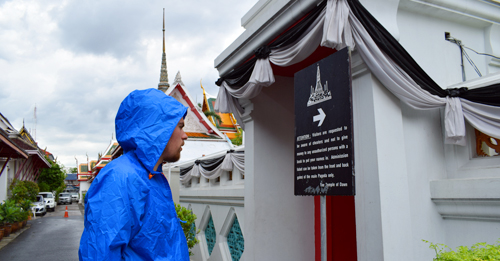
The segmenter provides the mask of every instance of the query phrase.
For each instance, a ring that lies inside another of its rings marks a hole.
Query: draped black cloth
[[[362,5],[358,0],[347,0],[352,11],[375,42],[377,46],[397,64],[423,89],[434,95],[441,97],[449,96],[446,90],[442,89],[438,84],[434,82],[399,43]],[[493,84],[493,85],[461,92],[457,97],[463,98],[478,103],[500,107],[500,84]]]
[[[358,0],[347,0],[351,10],[373,39],[378,47],[397,64],[423,89],[433,95],[441,97],[450,96],[449,92],[439,86],[416,62],[411,56],[399,43],[362,5]],[[237,68],[222,76],[217,82],[218,86],[224,81],[233,88],[237,89],[245,84],[249,80],[255,65],[257,58],[264,58],[266,54],[269,55],[268,51],[286,46],[296,41],[314,21],[325,7],[327,1],[324,1],[317,6],[293,27],[289,29],[268,45],[260,48],[256,50],[256,55]],[[458,96],[452,96],[463,98],[474,102],[493,106],[500,107],[500,84],[494,84],[489,86],[459,92]]]
[[[298,40],[319,15],[326,5],[326,1],[323,1],[320,5],[316,6],[311,12],[294,26],[285,32],[268,45],[260,47],[254,51],[255,56],[251,58],[242,65],[219,78],[215,85],[221,86],[223,80],[230,86],[236,90],[248,82],[252,73],[257,59],[260,58],[267,58],[269,55],[271,50],[283,47],[291,44]]]
[[[225,157],[226,156],[222,156],[218,158],[217,158],[202,160],[196,160],[194,164],[199,165],[205,169],[209,171],[211,171],[221,164]],[[180,168],[180,175],[182,176],[184,175],[192,169],[194,165],[190,165],[189,167]]]

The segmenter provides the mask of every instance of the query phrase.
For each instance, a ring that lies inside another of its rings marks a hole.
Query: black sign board
[[[296,73],[294,77],[295,105],[295,195],[355,195],[354,178],[354,167],[352,115],[352,96],[350,62],[350,52],[345,48]]]

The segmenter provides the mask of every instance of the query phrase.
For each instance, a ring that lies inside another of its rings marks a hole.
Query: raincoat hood
[[[175,99],[156,89],[148,89],[144,90],[136,90],[129,94],[122,102],[119,108],[115,121],[115,127],[117,140],[124,151],[124,154],[130,151],[134,151],[138,159],[149,172],[153,172],[153,169],[165,148],[174,130],[181,118],[185,117],[187,113],[187,108]]]

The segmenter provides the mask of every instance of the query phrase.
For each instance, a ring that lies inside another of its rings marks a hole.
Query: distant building
[[[49,160],[53,160],[52,154],[39,148],[36,142],[26,129],[24,126],[18,131],[14,128],[8,120],[0,112],[0,202],[8,198],[9,193],[8,188],[14,179],[20,180],[37,181],[42,168],[50,168],[51,164]],[[46,154],[49,159],[46,159]]]
[[[72,174],[67,174],[65,179],[64,181],[65,183],[67,188],[79,188],[79,183],[77,179],[77,173],[70,173]]]

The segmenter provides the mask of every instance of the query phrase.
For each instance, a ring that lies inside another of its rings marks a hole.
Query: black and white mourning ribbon
[[[257,59],[264,59],[268,58],[272,51],[280,48],[288,46],[296,42],[302,38],[303,34],[307,33],[307,31],[312,23],[314,23],[326,5],[326,1],[324,1],[311,11],[307,16],[268,45],[261,46],[254,51],[254,57],[252,57],[242,65],[229,72],[225,76],[218,79],[216,85],[220,86],[225,81],[227,85],[234,89],[238,89],[246,83],[248,82],[252,74]]]
[[[449,90],[443,89],[429,77],[399,43],[362,5],[358,0],[350,0],[348,3],[352,12],[372,38],[376,45],[400,67],[423,89],[434,95],[441,97],[458,97],[466,99],[473,102],[500,107],[500,84],[494,84],[486,87],[468,90],[465,89],[459,90],[453,94],[454,90]]]
[[[445,107],[445,143],[452,144],[465,145],[465,119],[474,127],[484,133],[493,137],[500,138],[500,84],[496,84],[471,90],[445,90],[438,86],[421,68],[398,42],[371,15],[357,0],[326,0],[326,6],[320,5],[310,12],[309,19],[304,19],[296,25],[301,27],[300,37],[281,45],[277,48],[270,48],[269,57],[256,58],[247,62],[255,62],[252,72],[247,82],[239,86],[231,86],[227,83],[229,78],[238,78],[235,73],[222,78],[219,92],[215,106],[216,111],[233,113],[240,125],[244,128],[244,122],[240,119],[244,110],[239,103],[239,99],[251,99],[260,93],[261,89],[274,83],[274,75],[270,63],[284,67],[292,65],[305,59],[320,45],[339,50],[345,47],[356,48],[372,73],[396,96],[402,101],[416,109],[431,109]],[[287,36],[286,32],[274,42],[286,42],[279,38]],[[246,68],[252,67],[246,64]]]
[[[185,184],[190,181],[194,177],[199,177],[201,176],[208,179],[215,179],[219,177],[225,171],[232,171],[234,167],[238,169],[241,173],[244,173],[244,152],[236,152],[231,150],[226,153],[226,155],[216,158],[209,159],[203,160],[196,160],[194,164],[188,167],[180,168],[180,179],[181,183]]]

